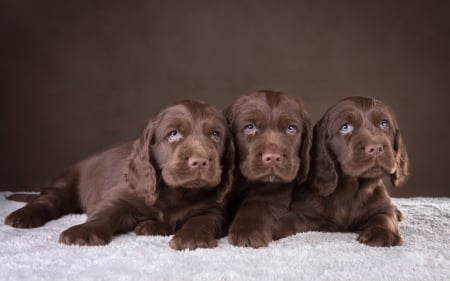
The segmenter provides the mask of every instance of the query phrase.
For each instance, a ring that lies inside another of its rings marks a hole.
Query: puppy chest
[[[206,194],[193,192],[171,192],[166,194],[159,199],[156,205],[157,209],[157,219],[173,225],[173,224],[177,224],[182,221],[196,213],[202,212],[204,210],[209,206],[211,202],[214,202],[214,197]]]

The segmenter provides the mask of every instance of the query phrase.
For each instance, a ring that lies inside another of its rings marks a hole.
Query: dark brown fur
[[[311,145],[312,129],[311,121],[301,101],[292,98],[280,92],[268,91],[260,91],[239,98],[225,111],[235,140],[237,154],[236,161],[237,165],[234,185],[233,185],[229,209],[231,221],[228,239],[232,245],[247,247],[258,247],[267,246],[272,240],[272,227],[275,221],[288,210],[294,186],[306,180],[309,166],[309,150]]]
[[[408,156],[395,117],[389,108],[381,102],[370,98],[358,97],[350,97],[342,100],[330,108],[315,126],[311,162],[310,175],[307,182],[295,190],[291,211],[281,218],[274,228],[274,238],[278,239],[299,232],[309,231],[354,232],[359,234],[358,241],[371,246],[394,246],[402,244],[397,221],[402,219],[402,215],[392,203],[382,179],[390,175],[393,186],[399,186],[407,176],[408,164]]]
[[[38,227],[65,214],[76,212],[86,212],[88,217],[86,222],[68,229],[61,233],[60,242],[67,244],[90,245],[104,245],[111,241],[113,234],[133,230],[140,235],[164,235],[175,234],[169,245],[175,249],[193,249],[199,247],[213,247],[217,245],[216,239],[226,234],[224,206],[224,199],[231,187],[234,162],[234,147],[225,118],[216,108],[205,104],[191,101],[184,101],[162,110],[149,123],[137,139],[88,158],[76,164],[51,182],[50,187],[43,189],[39,196],[20,209],[7,216],[5,223],[14,227],[25,228]]]

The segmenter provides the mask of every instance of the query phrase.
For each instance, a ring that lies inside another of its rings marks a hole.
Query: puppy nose
[[[383,146],[379,144],[370,144],[365,147],[365,152],[369,155],[375,157],[377,157],[383,154]]]
[[[276,163],[280,163],[281,161],[281,155],[276,153],[272,153],[266,152],[264,154],[263,152],[262,158],[263,162],[267,164]]]
[[[188,161],[188,163],[189,167],[194,168],[205,168],[208,166],[208,162],[209,162],[207,158],[197,157],[190,157]]]

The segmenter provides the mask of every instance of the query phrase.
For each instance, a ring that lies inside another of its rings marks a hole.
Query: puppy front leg
[[[358,233],[359,233],[358,240],[360,242],[370,246],[383,247],[397,246],[402,244],[402,239],[399,232],[397,221],[397,213],[388,214],[384,213],[373,215],[364,225],[363,225]]]
[[[115,204],[107,204],[92,215],[88,219],[85,223],[74,226],[62,232],[59,239],[61,243],[69,245],[83,245],[90,246],[105,245],[109,243],[112,239],[113,234],[120,232],[124,232],[133,229],[137,222],[133,215],[130,206],[127,206],[123,201]]]
[[[173,234],[174,230],[173,231],[173,226],[167,223],[156,220],[145,220],[147,221],[143,221],[139,222],[134,231],[137,235],[146,235],[165,236]]]
[[[170,247],[177,250],[203,248],[213,248],[217,246],[217,242],[216,238],[223,236],[224,232],[224,213],[222,209],[218,207],[189,218],[184,222],[179,230],[175,234],[170,243]]]
[[[229,232],[228,239],[230,243],[236,246],[258,248],[267,246],[272,240],[272,229],[275,219],[270,205],[266,202],[255,201],[251,200],[243,203],[237,212],[230,227]]]
[[[299,214],[294,211],[289,211],[281,217],[275,222],[272,230],[273,236],[273,240],[277,240],[296,234],[296,233],[310,231],[319,229],[317,225],[306,218]]]

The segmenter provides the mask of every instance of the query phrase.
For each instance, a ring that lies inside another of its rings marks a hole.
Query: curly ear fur
[[[157,122],[153,118],[147,125],[139,137],[134,143],[132,152],[128,164],[128,168],[125,175],[127,181],[139,197],[143,198],[148,205],[153,205],[158,197],[157,183],[156,176],[156,172],[150,160],[150,150],[151,142],[156,124]]]
[[[302,113],[303,124],[302,133],[302,141],[299,154],[300,160],[300,167],[298,172],[297,179],[298,184],[303,183],[307,178],[310,166],[310,151],[312,143],[312,123],[311,119],[309,115],[305,110]]]
[[[394,148],[396,154],[395,158],[397,166],[395,172],[391,176],[391,181],[394,187],[398,187],[398,186],[402,185],[408,175],[408,169],[409,163],[407,151],[401,135],[398,129],[396,130]]]
[[[217,202],[224,206],[227,195],[231,190],[233,182],[234,177],[235,157],[235,150],[234,141],[230,133],[230,135],[226,143],[226,148],[222,157],[222,162],[221,160],[222,168],[222,176],[220,185],[218,193],[218,198]]]
[[[231,130],[233,119],[234,121],[234,114],[233,116],[232,106],[234,105],[228,105],[223,111],[223,113],[226,119],[230,129]]]
[[[323,118],[314,126],[311,168],[310,186],[324,196],[330,195],[335,189],[338,183],[338,174],[336,165],[330,154],[327,144],[327,119]]]

